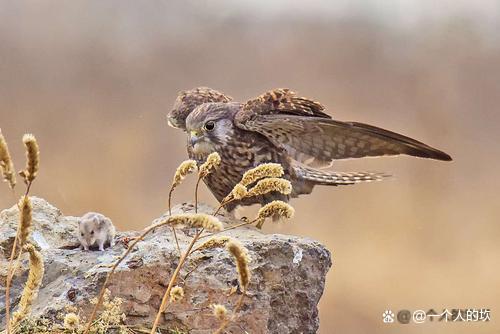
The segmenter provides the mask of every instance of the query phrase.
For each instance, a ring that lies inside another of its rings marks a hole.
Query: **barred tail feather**
[[[383,173],[371,172],[330,172],[303,167],[295,167],[296,171],[300,179],[313,182],[316,185],[328,185],[332,186],[343,185],[351,185],[364,182],[380,181],[385,177],[391,176]]]

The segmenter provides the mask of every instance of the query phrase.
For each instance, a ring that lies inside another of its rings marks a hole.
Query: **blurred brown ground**
[[[312,195],[292,201],[298,213],[292,223],[265,226],[265,231],[307,236],[323,242],[333,253],[334,262],[320,306],[321,333],[491,333],[499,331],[500,269],[499,265],[500,211],[498,203],[500,159],[499,153],[500,53],[498,16],[486,9],[434,15],[433,7],[410,1],[422,13],[411,23],[402,23],[397,10],[388,16],[353,10],[331,14],[309,6],[303,12],[298,1],[293,1],[295,10],[267,12],[266,1],[248,2],[239,7],[228,1],[198,2],[145,2],[127,1],[106,2],[96,1],[3,2],[0,6],[0,126],[9,143],[19,170],[25,162],[21,139],[23,132],[34,132],[42,148],[41,173],[32,192],[47,199],[71,216],[94,210],[110,215],[120,229],[141,229],[165,210],[169,184],[176,165],[185,158],[184,134],[168,127],[164,118],[179,90],[204,85],[220,89],[243,101],[273,87],[289,87],[323,103],[337,119],[361,121],[398,131],[451,153],[455,162],[445,163],[405,157],[338,162],[334,165],[341,170],[378,170],[396,175],[388,181],[342,188],[317,188]],[[492,322],[485,324],[472,323],[382,324],[383,310],[459,308],[492,308]],[[175,194],[175,202],[192,199],[192,179]],[[0,208],[10,207],[15,200],[5,186],[0,193]],[[203,188],[203,198],[213,204],[214,198]]]

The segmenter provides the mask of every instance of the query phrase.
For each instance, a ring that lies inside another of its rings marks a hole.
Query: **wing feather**
[[[269,114],[267,115],[257,115],[243,124],[246,130],[255,131],[267,137],[276,145],[284,148],[296,160],[307,164],[301,156],[315,160],[321,164],[335,160],[373,156],[398,155],[403,154],[425,158],[448,161],[452,159],[448,154],[409,137],[387,130],[366,124],[354,122],[343,122],[330,119],[289,115]]]
[[[286,89],[275,89],[267,92],[254,99],[247,101],[243,106],[241,111],[237,114],[235,119],[236,123],[244,127],[247,121],[259,115],[266,115],[277,114],[290,115],[305,116],[325,118],[330,118],[332,117],[323,112],[324,106],[319,103],[307,98],[297,96],[295,92],[285,88]]]

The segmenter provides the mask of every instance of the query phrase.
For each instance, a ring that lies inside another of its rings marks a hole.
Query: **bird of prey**
[[[240,180],[244,172],[263,163],[274,162],[282,165],[285,172],[284,177],[292,183],[293,192],[289,195],[273,193],[258,197],[247,198],[240,202],[233,202],[225,208],[230,211],[239,205],[264,204],[277,199],[288,201],[292,197],[310,193],[315,185],[346,185],[379,180],[382,174],[358,172],[350,173],[324,171],[320,168],[329,167],[334,160],[375,156],[390,156],[404,154],[419,157],[447,161],[453,160],[449,155],[414,139],[378,127],[356,122],[344,122],[332,119],[325,111],[322,105],[309,99],[297,96],[295,92],[285,89],[275,89],[245,103],[232,102],[231,98],[210,88],[197,88],[190,91],[182,92],[177,99],[173,109],[168,115],[169,123],[188,132],[188,155],[199,163],[203,163],[211,152],[218,152],[222,159],[221,166],[214,172],[203,180],[219,202],[227,195]]]

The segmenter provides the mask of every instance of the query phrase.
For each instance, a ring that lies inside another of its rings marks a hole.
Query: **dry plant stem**
[[[217,216],[217,215],[222,208],[224,204],[227,204],[223,202],[225,201],[221,202],[220,204],[214,212],[213,215],[216,216]]]
[[[217,216],[217,215],[222,208],[226,205],[234,201],[236,199],[232,198],[227,199],[229,200],[223,200],[213,214],[213,216]]]
[[[19,230],[18,230],[15,237],[10,257],[7,274],[6,283],[5,299],[6,315],[6,334],[10,334],[10,289],[11,281],[13,274],[11,276],[12,266],[13,260],[17,246],[18,239],[19,235]]]
[[[185,276],[181,278],[183,286],[184,284],[185,286],[185,283],[188,277],[195,271],[196,271],[201,264],[202,263],[198,263],[194,268],[187,273],[186,274]],[[195,251],[191,251],[190,256],[193,252]]]
[[[167,221],[153,225],[145,230],[142,235],[139,236],[128,248],[112,267],[110,272],[108,274],[99,294],[97,302],[95,305],[89,318],[89,320],[83,333],[86,334],[89,332],[92,322],[96,315],[98,309],[103,300],[104,294],[111,277],[115,271],[118,266],[126,257],[133,249],[138,242],[142,241],[145,236],[153,230],[161,226],[171,223],[167,220]]]
[[[6,140],[2,133],[0,128],[0,174],[3,180],[4,181],[8,182],[10,189],[14,191],[16,183],[15,170]]]
[[[198,194],[199,184],[203,177],[199,176],[196,183],[195,190],[195,196],[194,194],[195,200],[195,213],[198,213]]]
[[[21,249],[20,250],[18,255],[16,259],[16,262],[13,268],[11,266],[11,261],[13,261],[12,257],[15,253],[15,249],[17,248],[17,244],[19,240],[19,225],[16,232],[16,237],[14,241],[13,248],[11,253],[11,257],[9,262],[8,277],[7,275],[9,286],[9,288],[14,275],[18,268],[20,263],[20,258],[22,254]],[[32,182],[29,182],[27,186],[26,193],[25,191],[24,197],[28,197],[28,194],[31,187]],[[21,206],[20,208],[18,204],[18,209],[20,213],[21,210]],[[20,245],[21,248],[24,245]]]
[[[169,192],[168,199],[168,204],[169,216],[171,216],[172,215],[171,210],[171,201],[173,192],[175,188],[172,186]],[[172,226],[172,231],[175,239],[176,245],[179,255],[180,256],[181,256],[181,252],[179,243],[175,227]]]
[[[246,294],[246,291],[242,291],[242,295],[239,298],[232,313],[233,313],[231,317],[231,318],[223,320],[222,324],[221,325],[214,333],[215,334],[220,334],[230,322],[235,320],[237,314],[243,303],[243,300]]]
[[[31,188],[32,182],[29,182],[27,186],[26,193],[25,191],[25,196],[27,196]]]
[[[6,284],[5,296],[6,300],[5,299],[6,317],[6,334],[10,334],[10,288],[13,277],[19,265],[21,253],[21,249],[17,257],[16,262],[13,269],[12,267],[16,249],[19,237],[19,224],[17,229],[16,234],[11,252],[7,273]],[[31,186],[32,182],[29,182],[25,192],[25,196],[28,196]],[[18,204],[19,214],[21,209]]]
[[[210,233],[200,237],[199,239],[202,239],[207,237],[211,237],[218,234],[240,227],[253,224],[257,222],[259,220],[257,219],[250,221],[241,223],[227,228],[217,232]]]
[[[169,214],[171,217],[171,203],[172,195],[174,188],[175,187],[171,187],[170,192],[169,190],[168,201],[168,206]]]
[[[37,296],[39,288],[41,284],[44,272],[44,267],[42,255],[35,248],[31,243],[23,247],[23,250],[29,253],[29,263],[28,276],[19,302],[17,311],[13,313],[13,316],[11,322],[11,327],[15,328],[15,325],[19,323],[29,315],[32,308],[33,302]]]
[[[201,235],[205,229],[200,229],[193,238],[186,251],[181,258],[170,280],[166,291],[164,295],[151,330],[150,334],[155,334],[162,314],[165,310],[168,305],[169,298],[171,290],[178,276],[180,271],[184,264],[187,258],[191,253],[192,248]]]
[[[174,226],[171,226],[172,231],[175,239],[177,250],[179,254],[180,257],[181,255],[181,251],[177,235],[176,230]]]
[[[258,220],[259,219],[255,219],[255,220],[238,224],[225,229],[220,231],[204,235],[199,237],[198,240],[205,239],[203,238],[211,237],[218,234],[240,227],[253,224],[257,222]],[[200,247],[198,247],[191,251],[189,255],[199,250]]]

